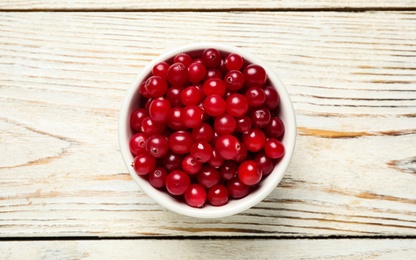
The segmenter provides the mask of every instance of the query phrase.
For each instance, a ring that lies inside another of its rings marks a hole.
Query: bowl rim
[[[174,212],[191,217],[202,218],[219,218],[234,215],[242,212],[254,206],[266,198],[278,185],[281,181],[288,167],[293,155],[295,149],[297,132],[296,127],[296,117],[292,102],[286,88],[280,79],[273,71],[269,65],[264,61],[241,48],[228,44],[224,44],[212,42],[200,42],[174,47],[164,51],[150,62],[137,74],[136,78],[127,91],[124,98],[119,112],[118,129],[118,138],[120,151],[125,165],[128,170],[130,175],[145,194],[154,200],[160,205]],[[129,119],[132,108],[132,101],[138,98],[138,88],[141,82],[150,74],[153,67],[157,63],[171,59],[177,54],[182,52],[187,53],[194,51],[200,51],[208,48],[214,48],[226,53],[238,53],[246,60],[252,63],[259,64],[265,69],[272,86],[278,91],[280,98],[280,104],[284,109],[285,134],[282,141],[285,143],[285,154],[269,175],[262,181],[257,190],[252,192],[244,198],[236,200],[230,200],[226,205],[218,207],[212,206],[208,204],[202,208],[194,208],[189,206],[182,202],[177,202],[173,197],[162,191],[158,190],[153,187],[145,180],[137,175],[131,166],[132,158],[128,145],[129,135],[131,131],[128,126]]]

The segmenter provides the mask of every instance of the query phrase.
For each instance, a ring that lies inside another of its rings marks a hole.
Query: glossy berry
[[[220,135],[229,135],[233,133],[236,129],[237,123],[234,117],[228,114],[223,114],[221,115],[216,117],[214,121],[214,130]]]
[[[240,143],[240,149],[237,155],[237,156],[232,160],[238,163],[240,163],[244,161],[245,161],[248,156],[248,151],[244,143]]]
[[[216,49],[212,48],[209,48],[204,50],[201,57],[204,64],[207,68],[211,68],[218,67],[221,63],[221,56],[220,52]]]
[[[201,170],[197,175],[197,179],[198,183],[202,185],[203,187],[208,189],[215,185],[219,183],[221,178],[220,175],[219,171],[215,168],[211,166],[207,165],[204,165]]]
[[[238,154],[241,146],[239,141],[235,136],[229,135],[223,135],[218,137],[215,144],[215,149],[220,155],[220,156],[226,160],[231,160],[235,158]]]
[[[248,115],[243,115],[243,116],[236,118],[237,125],[236,126],[236,130],[241,133],[245,133],[251,129],[252,125],[250,117],[246,116]]]
[[[224,161],[222,165],[220,166],[219,171],[220,175],[223,180],[230,180],[234,178],[237,174],[238,166],[236,162],[235,161],[227,160],[228,161]]]
[[[170,194],[175,195],[180,195],[184,194],[189,187],[191,183],[191,181],[189,175],[184,172],[180,170],[174,170],[167,175],[166,180],[166,188]]]
[[[189,54],[185,53],[180,53],[175,56],[173,60],[173,63],[181,63],[188,67],[193,61],[192,57]]]
[[[167,72],[169,68],[169,64],[166,62],[159,62],[159,63],[155,65],[152,69],[152,74],[155,76],[159,76],[165,79],[167,78]]]
[[[146,175],[148,174],[155,169],[156,163],[156,158],[151,155],[147,153],[144,153],[140,154],[135,157],[133,162],[132,165],[135,171],[138,175]]]
[[[169,113],[169,117],[166,123],[167,125],[170,129],[178,131],[179,130],[185,130],[187,129],[183,123],[181,118],[182,108],[180,107],[174,107],[172,108],[171,108]]]
[[[192,135],[195,141],[204,142],[210,142],[214,134],[214,132],[212,128],[209,124],[205,123],[203,123],[197,127],[193,128],[192,133]]]
[[[226,86],[227,89],[232,91],[236,91],[240,89],[244,86],[245,80],[243,73],[237,70],[228,71],[224,78],[224,82]]]
[[[222,96],[225,94],[226,90],[226,86],[223,80],[216,78],[213,78],[206,80],[203,85],[202,90],[205,96],[217,95]]]
[[[191,105],[196,105],[200,102],[202,95],[201,90],[194,86],[190,86],[186,88],[181,92],[181,99],[182,103],[186,106]]]
[[[211,159],[208,161],[209,165],[213,167],[218,168],[223,164],[224,160],[218,152],[214,149],[213,152]]]
[[[194,156],[190,155],[188,155],[183,159],[182,164],[182,169],[187,173],[192,175],[197,173],[201,170],[202,166],[202,163],[195,159]]]
[[[219,95],[210,95],[205,98],[203,102],[203,106],[205,113],[211,116],[219,116],[223,114],[226,110],[226,101]]]
[[[130,115],[130,127],[137,131],[141,131],[141,127],[143,119],[144,118],[148,116],[150,116],[145,108],[140,108],[133,110]]]
[[[266,137],[265,133],[261,130],[257,128],[253,128],[248,131],[249,132],[244,133],[242,138],[243,142],[247,148],[250,152],[257,152],[264,148],[266,141]]]
[[[183,106],[183,104],[181,100],[181,94],[184,88],[183,86],[171,86],[167,91],[165,97],[170,103],[172,107],[179,107]]]
[[[168,85],[165,79],[159,76],[151,76],[146,80],[145,85],[144,84],[146,90],[150,97],[157,98],[163,96],[166,92],[168,88]]]
[[[190,150],[190,154],[196,159],[196,161],[203,163],[207,162],[211,159],[213,151],[213,149],[209,143],[207,142],[197,142],[193,144]]]
[[[191,184],[187,190],[184,195],[184,199],[187,205],[191,206],[192,207],[199,208],[203,207],[207,199],[207,193],[206,191],[201,185],[197,184]]]
[[[267,136],[270,137],[278,139],[282,137],[284,133],[285,130],[283,121],[278,117],[272,117],[265,129]]]
[[[204,79],[206,82],[206,80],[214,78],[221,79],[223,78],[223,74],[222,74],[221,70],[214,68],[210,68],[212,69],[207,69],[206,75]]]
[[[218,184],[211,187],[208,192],[207,197],[209,203],[214,206],[222,206],[228,203],[229,197],[228,189],[223,185]]]
[[[246,196],[250,193],[251,189],[251,187],[241,182],[238,177],[236,177],[231,180],[227,182],[227,187],[230,197],[237,199],[240,199]]]
[[[173,85],[175,86],[179,86],[184,84],[187,81],[188,77],[188,70],[184,64],[179,62],[177,63],[175,63],[170,66],[167,73],[167,81]]]
[[[225,65],[228,70],[239,70],[243,67],[244,63],[244,61],[242,57],[238,54],[232,53],[228,55],[225,60]]]
[[[167,174],[168,174],[166,169],[163,167],[156,167],[153,171],[148,174],[148,180],[151,185],[156,188],[161,188],[165,187],[166,180]]]
[[[169,152],[162,158],[162,165],[169,171],[177,170],[181,169],[182,165],[183,157],[184,159],[183,155],[178,154],[171,151],[167,151]]]
[[[142,97],[146,98],[150,98],[151,97],[146,88],[146,82],[147,81],[143,82],[139,85],[138,91]]]
[[[188,66],[188,81],[194,84],[202,81],[205,77],[207,73],[205,66],[201,63],[194,62]]]
[[[146,141],[148,137],[148,135],[142,132],[140,132],[135,134],[130,138],[129,142],[129,146],[130,152],[134,155],[136,155],[147,152],[146,151]]]
[[[235,117],[239,117],[245,115],[248,110],[248,103],[247,98],[243,95],[238,93],[234,93],[227,97],[226,104],[226,112],[230,115]]]
[[[163,123],[156,122],[149,117],[145,117],[142,122],[142,126],[141,128],[142,132],[143,132],[149,135],[158,134],[160,134],[164,132],[166,125]]]
[[[187,127],[190,128],[194,128],[198,126],[202,123],[203,117],[203,110],[199,107],[195,105],[191,105],[183,108],[181,115],[181,119],[183,124]]]
[[[264,149],[267,156],[274,159],[278,159],[282,157],[285,153],[285,149],[283,144],[281,142],[274,138],[269,138],[266,142],[265,147]]]
[[[255,86],[255,87],[249,87],[245,93],[249,106],[254,107],[262,106],[266,99],[266,95],[263,89],[259,87]]]
[[[162,97],[159,98],[155,99],[150,103],[149,110],[148,109],[149,113],[151,119],[156,122],[165,122],[168,120],[170,113],[171,106],[168,100]]]
[[[266,176],[270,174],[273,170],[275,166],[275,160],[267,156],[264,151],[257,153],[254,159],[254,160],[259,166],[262,170],[263,172],[263,176]]]
[[[189,153],[192,146],[194,142],[192,135],[192,134],[186,131],[176,131],[169,136],[168,141],[170,150],[178,154],[184,154]]]
[[[238,177],[241,182],[246,185],[251,186],[256,184],[259,183],[262,178],[262,170],[256,162],[252,160],[247,160],[240,164],[239,168],[238,169]]]
[[[158,134],[156,134],[149,137],[146,142],[146,146],[147,152],[156,158],[160,158],[163,157],[167,153],[169,149],[169,145],[167,139],[164,135]]]
[[[249,64],[244,70],[244,72],[245,82],[248,87],[263,87],[267,79],[267,75],[266,72],[263,67],[260,66],[256,64]]]
[[[264,128],[268,125],[271,118],[271,114],[269,110],[267,108],[263,107],[259,107],[252,110],[251,109],[250,117],[253,127],[260,128]]]
[[[264,105],[264,106],[270,110],[277,108],[280,102],[280,98],[278,92],[271,86],[266,86],[265,85],[264,90],[266,97],[266,99]]]

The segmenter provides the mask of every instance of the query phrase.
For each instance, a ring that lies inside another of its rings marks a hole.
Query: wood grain
[[[416,236],[416,173],[415,160],[416,120],[416,25],[415,12],[372,12],[358,13],[326,12],[248,12],[224,13],[220,12],[114,13],[56,13],[40,12],[26,13],[2,12],[0,16],[0,154],[0,237],[100,236],[104,237],[199,236],[268,236],[272,237],[361,236]],[[126,89],[143,66],[165,49],[194,41],[213,41],[233,44],[257,55],[271,65],[287,87],[293,101],[297,116],[299,134],[294,158],[282,183],[266,200],[242,214],[218,220],[202,220],[185,217],[166,211],[142,193],[127,173],[118,150],[117,137],[117,115]],[[414,247],[392,253],[414,252]],[[119,241],[121,249],[131,242]],[[369,253],[364,246],[356,252]],[[73,242],[68,242],[65,250],[70,250]],[[37,245],[42,252],[44,246],[40,241]],[[14,249],[16,244],[1,244]]]
[[[268,0],[255,1],[247,0],[234,0],[226,1],[222,0],[206,1],[189,0],[175,1],[166,0],[146,1],[125,0],[121,1],[103,0],[98,2],[93,0],[81,1],[67,0],[63,1],[53,0],[5,0],[0,3],[0,10],[96,10],[100,11],[105,10],[112,10],[129,11],[134,10],[138,11],[143,10],[154,10],[158,11],[167,10],[199,10],[273,10],[284,10],[291,9],[295,10],[306,9],[383,9],[387,10],[390,9],[416,8],[416,3],[412,0],[383,0],[371,1],[351,0],[347,1],[343,0],[310,0],[306,1]]]
[[[167,259],[173,256],[177,259],[233,259],[237,258],[242,259],[412,259],[416,253],[416,245],[414,240],[397,239],[363,240],[337,239],[300,240],[248,239],[226,240],[227,239],[203,240],[161,240],[147,239],[145,240],[134,240],[64,241],[52,241],[0,242],[0,256],[4,259],[111,259],[119,258],[124,259]]]

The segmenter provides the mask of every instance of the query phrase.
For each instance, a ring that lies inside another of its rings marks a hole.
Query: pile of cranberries
[[[213,48],[208,48],[193,56],[186,53],[180,53],[170,60],[156,64],[152,69],[152,73],[139,85],[140,99],[137,103],[139,107],[130,114],[130,125],[134,133],[129,142],[129,148],[134,157],[132,164],[136,173],[147,180],[154,187],[164,191],[193,207],[202,207],[207,203],[216,206],[225,205],[231,199],[239,199],[245,197],[259,182],[270,174],[278,161],[286,151],[280,140],[284,133],[284,124],[278,116],[279,96],[276,90],[271,86],[264,68],[256,64],[251,64],[235,53],[227,54]]]

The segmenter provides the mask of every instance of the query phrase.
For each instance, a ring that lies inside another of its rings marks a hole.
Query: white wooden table
[[[322,258],[351,259],[416,259],[416,4],[415,0],[345,1],[338,0],[256,1],[170,1],[166,0],[144,1],[110,1],[4,0],[0,5],[0,259],[232,259],[237,257],[251,259],[317,259]],[[219,219],[195,219],[167,211],[143,194],[128,174],[120,155],[117,140],[118,111],[127,88],[142,67],[165,49],[197,41],[214,41],[239,46],[267,61],[279,75],[289,91],[297,114],[298,132],[297,145],[293,160],[282,182],[269,197],[253,208],[235,216]]]

